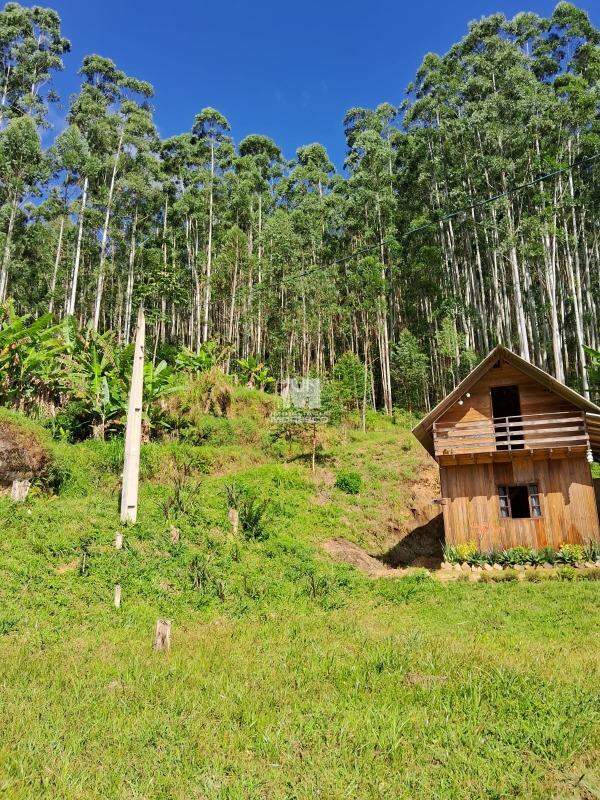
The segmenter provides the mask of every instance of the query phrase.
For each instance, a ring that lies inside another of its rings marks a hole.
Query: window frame
[[[501,520],[510,519],[525,519],[540,520],[543,516],[540,487],[538,480],[525,483],[505,484],[499,484],[496,486],[499,505],[499,516]],[[530,515],[527,517],[513,517],[512,508],[510,498],[510,490],[517,487],[524,487],[527,491]]]

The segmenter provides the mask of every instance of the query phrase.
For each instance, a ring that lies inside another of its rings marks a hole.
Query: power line
[[[437,219],[408,230],[400,236],[400,240],[405,239],[417,232],[432,227],[436,227],[441,223],[478,209],[498,200],[533,186],[557,175],[570,172],[588,163],[600,160],[600,152],[591,156],[585,157],[567,167],[560,168],[544,174],[525,183],[512,187],[501,193],[453,211]],[[349,255],[318,265],[314,265],[302,271],[284,277],[284,281],[289,279],[296,280],[321,269],[347,262],[351,258],[380,249],[381,243],[369,245],[354,251]]]

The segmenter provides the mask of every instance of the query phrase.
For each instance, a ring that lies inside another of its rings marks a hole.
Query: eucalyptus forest
[[[343,168],[336,169],[321,143],[306,143],[290,160],[264,131],[237,140],[225,115],[201,102],[187,132],[162,139],[153,118],[153,87],[140,76],[127,75],[106,54],[85,56],[81,65],[72,65],[58,14],[51,9],[8,3],[0,14],[0,259],[0,297],[3,325],[64,323],[111,338],[116,348],[132,341],[137,308],[144,303],[152,357],[171,363],[182,350],[191,356],[219,349],[226,373],[249,363],[260,365],[277,381],[294,374],[329,376],[349,352],[369,376],[369,402],[390,414],[394,406],[426,410],[499,341],[584,393],[590,394],[589,348],[599,348],[600,246],[600,34],[581,8],[561,2],[548,19],[524,11],[511,20],[498,13],[471,23],[464,37],[444,55],[426,54],[410,86],[398,88],[398,97],[372,108],[350,108],[342,121],[347,150]],[[63,68],[78,69],[80,88],[71,98],[58,98],[52,78]],[[60,102],[67,120],[60,132],[50,128],[51,109]]]

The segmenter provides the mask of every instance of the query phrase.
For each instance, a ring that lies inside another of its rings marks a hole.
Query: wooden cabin
[[[472,372],[415,427],[413,433],[439,464],[445,537],[448,544],[475,541],[481,551],[500,550],[520,545],[536,548],[547,546],[558,548],[564,543],[585,543],[590,540],[600,541],[600,528],[590,465],[593,455],[600,458],[600,407],[502,346],[497,346]]]

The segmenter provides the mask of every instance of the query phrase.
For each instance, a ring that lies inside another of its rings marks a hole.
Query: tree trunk
[[[109,189],[101,242],[99,271],[97,283],[94,308],[93,325],[94,330],[98,331],[100,316],[105,277],[105,268],[108,238],[108,234],[118,165],[125,131],[121,130],[114,162]]]
[[[211,298],[212,251],[213,229],[213,214],[214,192],[214,173],[215,169],[214,150],[214,143],[211,142],[211,172],[209,202],[209,219],[208,232],[207,255],[206,278],[203,315],[202,330],[202,341],[207,343]]]
[[[85,211],[86,207],[89,181],[86,175],[83,183],[81,204],[79,215],[78,230],[75,259],[73,269],[71,280],[71,288],[66,307],[66,315],[74,315],[77,291],[77,286],[81,255],[84,220]]]
[[[61,218],[56,253],[50,288],[49,314],[53,314],[57,277],[62,254],[62,246],[65,218],[63,215]]]
[[[4,248],[2,262],[2,266],[0,272],[0,303],[6,301],[8,281],[8,271],[10,262],[12,238],[18,205],[18,196],[15,194],[12,202]]]
[[[128,272],[128,276],[125,300],[125,315],[123,339],[126,345],[129,343],[131,328],[132,305],[134,284],[136,245],[136,233],[138,217],[138,212],[136,207],[132,224]]]

